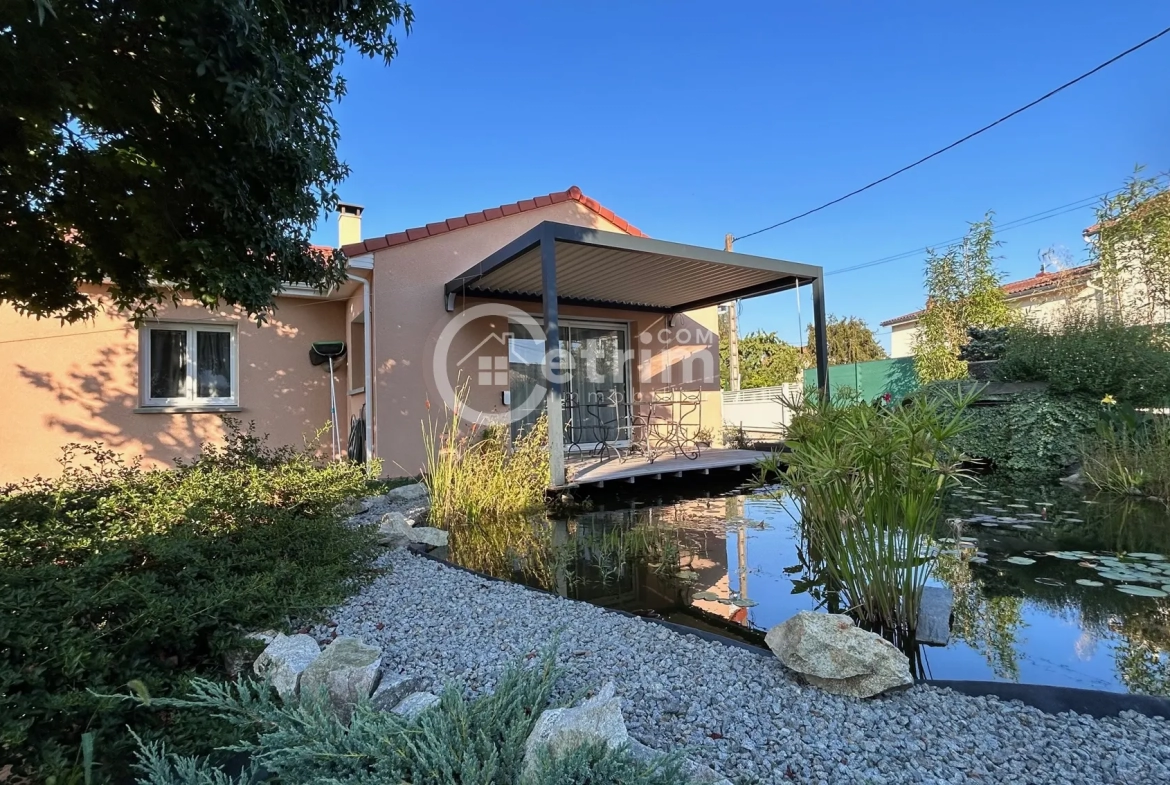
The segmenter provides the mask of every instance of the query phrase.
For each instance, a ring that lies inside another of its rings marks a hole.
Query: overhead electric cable
[[[1023,106],[942,148],[931,153],[881,178],[812,209],[758,230],[734,237],[735,242],[763,233],[806,217],[868,190],[932,159],[983,133],[1013,117],[1037,105],[1162,37],[1170,33],[1170,26],[1163,30]]]

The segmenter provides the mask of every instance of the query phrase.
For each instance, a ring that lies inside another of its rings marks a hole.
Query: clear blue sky
[[[721,248],[724,233],[744,234],[835,198],[959,138],[1170,25],[1170,7],[1158,2],[1103,4],[1077,0],[881,3],[838,0],[808,3],[552,2],[442,3],[416,0],[417,24],[390,66],[352,56],[345,67],[349,93],[335,110],[342,129],[341,155],[354,170],[342,197],[366,206],[364,234],[368,237],[576,185],[654,237]],[[1009,122],[882,186],[801,221],[737,243],[736,250],[821,265],[829,272],[962,235],[989,208],[1005,223],[1118,187],[1139,161],[1156,174],[1170,170],[1170,35]],[[829,312],[878,322],[922,306],[922,254],[904,260],[827,279]],[[1038,249],[1060,244],[1083,260],[1081,230],[1093,220],[1087,208],[1003,233],[1001,269],[1011,280],[1036,273]],[[795,297],[788,293],[745,302],[742,329],[774,329],[788,340],[797,340]],[[318,225],[316,241],[336,241],[332,218]]]

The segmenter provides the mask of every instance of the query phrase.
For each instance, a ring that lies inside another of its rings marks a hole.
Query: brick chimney
[[[365,207],[347,203],[338,203],[338,231],[339,235],[338,242],[340,248],[347,245],[362,242],[361,217]]]

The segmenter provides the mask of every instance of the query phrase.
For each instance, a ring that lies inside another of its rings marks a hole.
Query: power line
[[[763,228],[734,238],[738,241],[769,231],[813,214],[868,190],[932,159],[985,132],[1091,76],[1101,70],[1169,33],[1169,27],[1113,57],[1090,70],[1052,90],[1040,97],[985,126],[922,158],[864,186],[814,208],[792,217]]]
[[[996,233],[1008,231],[1081,210],[1099,200],[1125,190],[1125,187],[1104,192],[1003,223],[995,225]],[[825,272],[825,276],[840,274],[881,265],[915,256],[930,249],[951,244],[963,240],[960,236],[866,262]],[[1168,175],[1161,175],[1154,179],[1160,180],[1165,179]]]

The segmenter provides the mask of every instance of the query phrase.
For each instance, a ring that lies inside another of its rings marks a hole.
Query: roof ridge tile
[[[409,228],[344,246],[341,250],[351,257],[420,240],[497,219],[569,201],[575,201],[611,223],[622,231],[635,236],[643,237],[648,236],[627,221],[582,192],[578,186],[572,185],[567,190],[538,196],[427,224],[423,226]]]

